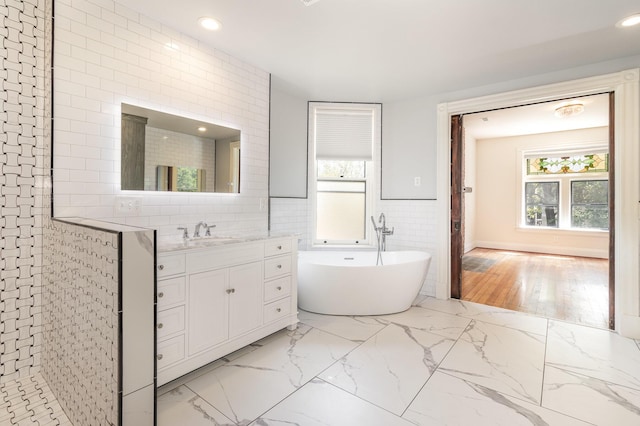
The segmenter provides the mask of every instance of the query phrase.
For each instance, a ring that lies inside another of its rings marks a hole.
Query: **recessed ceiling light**
[[[208,30],[213,31],[217,30],[221,28],[221,24],[220,21],[210,17],[203,17],[199,18],[198,23],[204,28]]]
[[[198,131],[203,132],[205,132],[207,130],[206,127],[200,126],[202,127],[198,127]]]
[[[638,13],[629,16],[619,21],[616,25],[618,27],[629,27],[634,26],[640,24],[640,13]]]

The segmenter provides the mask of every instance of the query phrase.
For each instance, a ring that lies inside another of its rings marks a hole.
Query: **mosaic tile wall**
[[[44,260],[43,329],[42,373],[72,423],[79,425],[99,424],[104,425],[117,424],[118,418],[118,273],[118,234],[93,229],[60,222],[50,222]]]
[[[0,190],[0,383],[4,383],[37,373],[40,364],[41,344],[41,261],[42,229],[41,204],[36,195],[43,181],[42,159],[37,159],[43,148],[42,113],[45,89],[44,84],[44,61],[45,39],[44,34],[45,0],[4,0],[0,8],[0,37],[3,41],[0,51]]]

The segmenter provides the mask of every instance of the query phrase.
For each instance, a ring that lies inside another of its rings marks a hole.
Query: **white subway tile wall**
[[[267,229],[267,209],[261,209],[261,200],[268,198],[269,74],[220,51],[211,49],[191,38],[143,16],[129,8],[109,0],[81,1],[57,0],[55,21],[54,130],[54,214],[61,217],[78,216],[158,229],[158,239],[179,237],[178,226],[192,226],[200,220],[217,225],[216,231],[223,233],[263,231]],[[178,194],[120,191],[120,106],[123,102],[234,128],[241,129],[241,194]],[[119,197],[123,195],[141,197],[140,211],[123,211],[117,208]]]
[[[387,227],[395,227],[394,234],[387,238],[387,250],[419,250],[429,252],[432,257],[427,276],[420,293],[435,297],[436,293],[437,261],[436,239],[437,235],[436,225],[436,201],[428,200],[381,200],[379,204],[380,212],[385,212]]]
[[[379,213],[385,212],[387,227],[395,227],[394,235],[387,237],[387,250],[419,250],[429,252],[432,257],[430,268],[421,290],[422,294],[435,296],[437,270],[436,251],[436,202],[428,200],[378,200]],[[292,232],[300,235],[299,250],[306,250],[311,248],[310,231],[311,222],[308,218],[308,199],[280,198],[271,198],[270,225],[272,231],[287,232]]]

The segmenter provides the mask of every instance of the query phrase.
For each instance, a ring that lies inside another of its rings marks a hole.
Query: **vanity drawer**
[[[185,353],[184,334],[173,338],[157,342],[157,369],[159,370],[164,367],[184,359]]]
[[[185,283],[186,279],[183,275],[182,277],[158,281],[157,288],[157,305],[159,310],[165,307],[180,303],[184,303],[185,299],[185,293],[186,287]]]
[[[254,262],[262,260],[264,253],[264,248],[263,244],[231,244],[221,247],[216,247],[206,250],[198,251],[187,254],[187,266],[190,273],[211,270],[226,267]]]
[[[184,254],[180,254],[176,255],[169,255],[159,256],[157,262],[157,277],[159,278],[178,274],[185,273],[186,263]]]
[[[166,310],[159,311],[157,315],[157,323],[156,327],[157,331],[157,338],[159,339],[184,330],[185,324],[185,313],[184,306],[180,306]]]
[[[282,275],[289,274],[291,271],[291,256],[284,256],[265,260],[265,279],[273,278]]]
[[[291,302],[289,297],[269,304],[264,306],[263,315],[264,322],[265,324],[279,319],[286,316],[290,313],[290,306]]]
[[[265,257],[268,257],[282,254],[291,253],[291,244],[292,244],[290,239],[285,240],[273,240],[275,241],[267,240],[265,243]]]
[[[287,276],[273,281],[266,282],[264,286],[264,301],[269,302],[287,296],[289,296],[291,288],[291,276]]]

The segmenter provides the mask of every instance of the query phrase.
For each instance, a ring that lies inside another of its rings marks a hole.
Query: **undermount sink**
[[[239,237],[225,236],[207,236],[203,237],[199,237],[186,239],[182,239],[179,241],[173,241],[161,243],[158,244],[158,250],[161,252],[166,252],[183,250],[197,248],[213,247],[213,246],[229,244],[246,241],[244,239]]]
[[[197,245],[195,246],[204,245],[213,245],[233,241],[238,241],[242,240],[241,238],[228,236],[207,236],[203,237],[199,237],[191,238],[186,241],[187,245]]]

